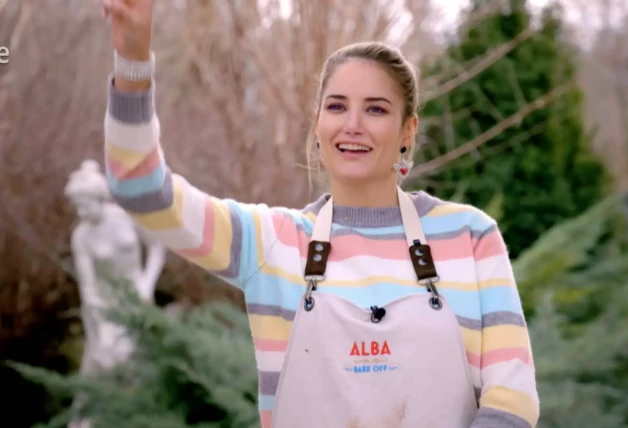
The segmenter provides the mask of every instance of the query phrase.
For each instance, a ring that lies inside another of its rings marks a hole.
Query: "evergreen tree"
[[[626,226],[620,194],[608,197],[581,215],[553,227],[515,261],[513,265],[525,305],[533,315],[528,317],[541,405],[539,428],[583,428],[591,426],[602,428],[628,428],[628,352],[628,332],[624,327],[628,322],[628,259]]]
[[[456,198],[461,194],[464,201],[483,208],[490,206],[499,213],[500,224],[512,256],[516,257],[550,227],[587,209],[606,193],[609,176],[600,160],[593,155],[588,145],[590,138],[585,131],[582,119],[582,94],[575,85],[558,99],[528,115],[521,123],[502,132],[474,154],[459,159],[429,178],[429,182],[414,184],[444,199]],[[517,112],[521,107],[567,82],[574,82],[576,71],[571,52],[561,40],[561,9],[553,4],[544,10],[538,31],[493,65],[472,79],[446,94],[427,103],[421,116],[444,118],[442,122],[426,126],[425,134],[427,142],[420,154],[419,162],[432,159],[471,140]],[[524,0],[510,0],[509,7],[466,30],[460,30],[459,40],[451,43],[449,50],[450,61],[463,64],[479,57],[511,40],[531,26],[531,17]],[[440,64],[426,73],[441,72],[451,65]],[[479,8],[485,2],[474,0],[472,10]]]
[[[625,300],[620,300],[603,316],[594,322],[587,324],[577,336],[568,338],[564,332],[567,320],[557,312],[551,300],[551,292],[539,302],[537,314],[529,324],[531,340],[534,348],[536,374],[541,406],[541,415],[538,428],[583,428],[595,426],[597,428],[628,428],[626,416],[628,411],[628,394],[622,383],[610,378],[616,377],[619,366],[618,357],[625,355],[625,350],[628,345],[628,333],[620,324],[628,320],[626,316],[619,316],[616,312],[621,305],[626,310]],[[625,297],[625,293],[614,293],[615,297]],[[626,282],[623,289],[628,289]]]
[[[205,307],[192,309],[175,320],[158,307],[142,302],[121,284],[116,291],[119,297],[115,308],[107,314],[110,319],[127,327],[137,346],[133,358],[111,371],[95,377],[77,374],[63,376],[47,369],[14,363],[9,364],[32,381],[46,386],[52,396],[71,402],[76,397],[78,406],[68,406],[66,410],[36,428],[65,428],[72,418],[87,418],[93,428],[114,428],[118,427],[139,428],[254,428],[259,426],[259,416],[257,404],[257,376],[253,344],[246,314],[231,304],[224,302],[213,303]]]

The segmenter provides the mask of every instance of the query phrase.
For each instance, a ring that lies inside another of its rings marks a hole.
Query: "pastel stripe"
[[[214,211],[220,209],[208,198],[204,204],[204,221],[202,231],[202,241],[198,246],[187,249],[179,249],[178,253],[184,257],[200,257],[212,252],[215,239],[215,223],[225,219],[218,216],[218,218],[214,215]],[[222,209],[220,214],[224,215],[226,210]],[[224,231],[230,232],[230,227],[222,230]]]
[[[143,228],[156,240],[163,243],[175,251],[195,247],[201,244],[203,239],[202,233],[205,220],[205,204],[207,196],[186,184],[185,180],[173,174],[171,182],[172,186],[172,195],[169,203],[158,210],[141,214],[132,213],[134,217]]]
[[[147,154],[146,152],[140,152],[121,147],[116,145],[110,141],[106,141],[105,152],[105,160],[108,167],[113,164],[118,170],[121,169],[129,170],[134,168],[141,164],[145,161]],[[110,168],[109,171],[111,172],[115,171]],[[152,150],[155,150],[154,146]],[[159,147],[157,147],[158,151]]]
[[[388,269],[386,273],[382,273],[374,275],[366,276],[360,279],[350,280],[334,280],[333,285],[340,287],[362,288],[379,284],[391,284],[392,287],[404,286],[405,287],[417,287],[416,279],[391,275],[392,270]],[[463,291],[468,291],[477,294],[477,290],[495,287],[504,287],[508,282],[501,279],[490,279],[479,282],[464,282],[452,281],[445,277],[440,280],[436,285],[439,290],[444,289],[453,289]],[[264,265],[261,269],[262,273],[274,278],[278,281],[284,280],[294,284],[302,284],[303,273],[299,272],[290,273],[285,270],[288,268],[294,267],[294,265],[283,268],[279,266],[275,266],[266,259]],[[449,273],[458,274],[462,271],[460,269],[456,271],[449,271]],[[371,260],[362,257],[361,261],[365,263]],[[451,268],[460,267],[454,265],[450,266],[444,265]],[[440,264],[439,272],[441,271],[444,264]],[[332,284],[328,279],[325,284]],[[403,269],[410,270],[409,266]],[[510,284],[505,286],[512,287]]]
[[[479,293],[482,304],[482,313],[487,314],[507,311],[521,314],[522,310],[521,305],[516,288],[509,286],[496,286],[488,288],[480,289]]]
[[[295,313],[296,315],[295,309],[288,309],[280,306],[270,305],[248,304],[247,307],[247,311],[250,315],[271,316],[280,318],[287,321],[294,321]],[[482,323],[483,322],[459,316],[456,317],[460,326],[467,329],[480,331]]]
[[[520,360],[507,360],[494,364],[483,367],[482,370],[488,380],[483,384],[484,388],[490,388],[493,386],[501,386],[524,393],[535,389],[534,365],[528,363],[524,363]],[[501,373],[507,373],[512,374],[506,378]]]
[[[259,390],[261,394],[268,395],[275,395],[278,385],[280,375],[279,371],[269,371],[271,372],[263,371],[258,372],[259,384]]]
[[[160,132],[160,123],[157,115],[153,115],[151,121],[140,123],[127,123],[120,119],[116,119],[112,114],[107,114],[104,123],[105,149],[111,154],[121,154],[115,157],[120,160],[133,157],[133,155],[122,155],[122,149],[127,153],[150,153],[159,142]]]
[[[324,292],[350,299],[355,304],[361,307],[369,307],[374,304],[384,306],[393,300],[416,293],[424,293],[425,289],[409,281],[407,286],[394,282],[381,281],[377,278],[371,280],[366,288],[348,287],[341,283],[334,281],[333,285],[320,284],[319,289]],[[279,303],[288,308],[298,308],[306,285],[293,282],[280,277],[273,278],[273,284],[265,288],[251,288],[247,293],[246,297],[248,302],[253,304],[270,305]],[[499,312],[512,312],[520,316],[519,305],[512,301],[504,301],[502,306],[487,304],[480,307],[478,303],[470,304],[470,299],[479,295],[475,292],[440,287],[439,290],[457,315],[470,319],[479,320],[481,315]],[[481,291],[484,299],[495,299],[500,298],[504,295],[503,288],[509,289],[511,287],[492,287]],[[268,274],[258,274],[256,278],[260,280],[268,278]]]
[[[468,363],[473,367],[481,368],[482,358],[482,356],[478,353],[480,352],[470,352],[469,350],[470,346],[466,344],[465,343],[465,348],[466,346],[467,350],[466,354]]]
[[[166,170],[165,176],[163,182],[163,186],[159,189],[155,191],[142,194],[138,196],[132,196],[128,197],[112,192],[114,198],[119,205],[126,210],[134,214],[148,214],[165,209],[171,206],[174,197],[173,192],[173,180],[170,171]]]
[[[230,211],[221,203],[207,201],[206,206],[205,225],[203,231],[203,242],[195,248],[177,250],[180,255],[209,270],[216,271],[216,274],[225,278],[236,278],[240,272],[240,252],[232,252],[231,248],[242,245],[242,229],[240,219],[235,212]],[[228,228],[223,226],[229,224]]]
[[[504,285],[508,284],[515,287],[514,277],[510,265],[507,254],[500,254],[491,257],[480,259],[476,259],[475,264],[477,281],[481,282],[490,280],[495,281],[501,281],[500,285]]]
[[[330,261],[340,261],[359,255],[370,255],[377,258],[397,260],[408,260],[409,250],[404,240],[405,236],[402,230],[391,232],[391,236],[387,238],[383,235],[372,235],[356,233],[348,234],[344,228],[337,231],[332,231],[334,251],[330,255]],[[433,236],[427,236],[434,254],[440,255],[439,260],[450,260],[474,257],[473,248],[473,242],[469,241],[468,235],[453,232],[435,240]],[[293,232],[295,228],[286,229],[284,223],[275,217],[277,231],[281,227],[284,232],[278,235],[281,243],[289,247],[298,248],[301,255],[306,257],[307,251],[308,239],[304,230]]]
[[[159,163],[156,168],[152,169],[148,174],[137,178],[132,178],[120,180],[116,179],[110,172],[107,176],[109,186],[112,190],[115,196],[130,197],[140,196],[147,193],[158,192],[163,186],[166,173],[166,167],[164,163]]]
[[[539,416],[538,407],[538,402],[530,398],[527,394],[500,386],[496,385],[484,392],[480,400],[481,406],[489,408],[503,412],[507,415],[517,415],[526,422],[526,425],[515,425],[529,427],[535,425]],[[494,418],[498,415],[494,414]]]
[[[470,428],[500,428],[504,427],[513,428],[533,428],[537,424],[531,424],[523,418],[503,410],[487,407],[480,407],[476,416],[476,418]],[[482,403],[481,406],[485,406]]]
[[[273,393],[273,395],[268,395],[260,394],[258,398],[260,410],[265,411],[263,410],[269,411],[273,409],[275,401],[275,397]]]
[[[351,235],[378,240],[387,240],[385,239],[398,240],[406,236],[401,224],[392,226],[376,227],[357,227],[334,223],[332,226],[332,235],[337,236]],[[460,236],[470,236],[474,245],[482,235],[486,233],[486,230],[473,228],[468,225],[458,225],[457,228],[436,233],[427,233],[425,237],[429,240],[454,239]],[[288,214],[289,220],[297,232],[311,235],[313,223],[311,218],[301,215],[297,216]],[[422,226],[429,231],[430,223],[435,223],[435,221],[422,218]],[[433,224],[433,226],[438,226],[438,224]]]
[[[497,349],[489,350],[485,351],[482,355],[481,367],[486,368],[492,365],[503,363],[504,361],[517,360],[527,364],[532,364],[532,357],[529,351],[526,347],[516,346],[518,347],[501,347]]]
[[[116,180],[138,178],[149,175],[154,170],[158,168],[162,160],[161,157],[162,156],[160,148],[157,146],[145,157],[141,158],[141,160],[130,168],[124,163],[116,160],[116,157],[112,155],[112,150],[109,151],[106,161],[107,161],[107,167]]]
[[[262,371],[273,372],[271,371],[279,372],[281,371],[285,357],[285,349],[276,351],[263,351],[259,349],[256,349],[255,353],[257,360],[261,362],[258,366],[258,370]]]
[[[497,256],[502,256],[506,254],[505,247],[500,234],[494,227],[490,232],[482,237],[475,246],[474,253],[475,258],[479,260]]]
[[[259,351],[274,352],[280,352],[284,353],[287,348],[287,340],[271,340],[259,339],[253,338],[255,349]]]
[[[498,311],[494,312],[486,312],[482,317],[482,326],[487,327],[494,326],[502,324],[510,324],[519,326],[526,327],[526,323],[524,318],[522,314],[512,311]]]
[[[271,427],[272,419],[272,411],[270,410],[261,410],[260,412],[260,416],[261,426],[264,427]],[[261,403],[259,407],[263,408]],[[269,408],[272,409],[272,407]]]
[[[157,232],[162,230],[177,229],[186,230],[185,218],[183,217],[184,209],[184,203],[187,190],[180,182],[173,180],[173,193],[172,204],[161,210],[147,213],[132,213],[134,218],[143,226],[148,230]],[[116,194],[113,188],[112,193]]]

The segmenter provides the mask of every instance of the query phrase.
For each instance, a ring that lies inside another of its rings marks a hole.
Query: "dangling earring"
[[[404,155],[408,149],[403,145],[400,150],[401,154],[400,162],[394,164],[394,168],[398,174],[400,179],[404,179],[406,177],[413,165],[413,162],[406,159]]]

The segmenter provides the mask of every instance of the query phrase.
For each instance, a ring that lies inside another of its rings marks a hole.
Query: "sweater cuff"
[[[113,75],[108,76],[108,112],[112,117],[121,122],[129,124],[138,124],[150,122],[154,114],[154,95],[155,83],[154,78],[151,82],[149,89],[140,92],[132,93],[124,93],[119,91],[115,88]]]

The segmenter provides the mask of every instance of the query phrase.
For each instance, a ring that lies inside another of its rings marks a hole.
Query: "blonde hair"
[[[419,91],[417,75],[414,68],[403,56],[400,51],[380,42],[364,42],[351,44],[339,49],[331,54],[324,63],[319,79],[314,119],[308,134],[306,145],[307,162],[310,185],[312,184],[311,170],[321,171],[319,163],[314,167],[312,152],[316,142],[315,127],[321,106],[322,96],[333,73],[343,64],[352,59],[361,59],[375,62],[381,66],[387,71],[397,84],[404,100],[403,113],[403,120],[410,118],[416,113],[419,103]],[[414,150],[413,143],[406,155],[411,158]]]
[[[67,198],[72,199],[79,196],[90,196],[97,199],[105,201],[110,200],[110,194],[106,178],[100,171],[100,165],[94,160],[89,159],[83,161],[79,169],[71,173],[69,180],[64,189],[64,194]]]

